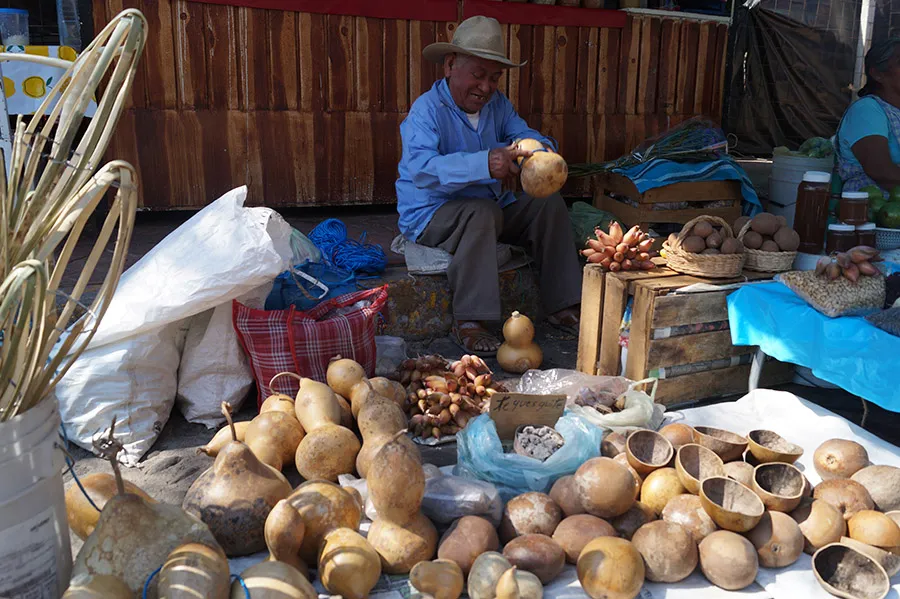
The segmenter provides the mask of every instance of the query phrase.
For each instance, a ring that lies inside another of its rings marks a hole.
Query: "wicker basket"
[[[876,249],[883,250],[892,250],[900,248],[900,229],[893,229],[876,227]]]
[[[744,268],[745,254],[730,254],[708,255],[691,253],[682,249],[681,244],[695,225],[705,220],[715,226],[721,226],[723,234],[723,239],[733,238],[734,234],[729,224],[721,218],[712,216],[699,216],[686,223],[677,237],[674,243],[670,245],[667,240],[663,245],[667,253],[667,266],[673,270],[685,274],[708,278],[731,278],[739,276]]]
[[[793,265],[797,255],[797,251],[788,251],[774,252],[752,249],[744,247],[744,252],[746,259],[744,268],[751,271],[777,273],[792,270]],[[738,238],[743,244],[743,239],[745,235],[750,229],[751,221],[747,221],[738,234]]]

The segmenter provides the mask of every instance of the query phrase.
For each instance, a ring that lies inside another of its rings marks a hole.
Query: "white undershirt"
[[[467,118],[472,125],[475,130],[477,131],[480,119],[480,111],[473,114],[466,113]]]

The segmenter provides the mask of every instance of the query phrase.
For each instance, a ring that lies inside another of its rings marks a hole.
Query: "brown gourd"
[[[355,498],[343,488],[328,481],[316,480],[303,483],[288,497],[288,501],[301,517],[305,526],[299,557],[307,564],[317,563],[318,553],[326,535],[333,530],[340,528],[358,529],[362,514],[361,507]]]
[[[133,599],[135,593],[119,578],[114,576],[101,574],[93,575],[82,574],[72,578],[68,588],[61,599]]]
[[[360,432],[363,438],[362,448],[356,458],[356,468],[361,478],[367,478],[370,465],[378,451],[399,431],[406,429],[407,425],[407,417],[401,408],[391,400],[379,397],[377,401],[369,401],[359,413],[358,423]]]
[[[83,540],[87,538],[93,531],[99,519],[101,512],[95,508],[103,509],[107,501],[116,495],[117,491],[115,476],[107,473],[93,473],[80,478],[82,485],[95,505],[91,504],[77,485],[73,485],[66,491],[65,500],[68,523],[73,533]],[[125,492],[139,496],[149,503],[156,503],[153,499],[137,486],[128,481],[123,481]]]
[[[326,372],[326,378],[327,386],[331,388],[337,394],[349,400],[350,396],[350,392],[354,385],[366,378],[366,373],[364,368],[358,363],[353,360],[343,358],[338,355],[333,358],[330,362]]]
[[[497,361],[504,370],[511,373],[523,373],[529,370],[539,368],[543,360],[543,354],[541,348],[534,342],[535,328],[530,318],[515,311],[504,324],[503,329],[504,342],[497,351]]]
[[[217,457],[219,451],[235,438],[239,441],[244,442],[246,431],[250,424],[250,420],[241,422],[235,422],[233,428],[227,424],[218,431],[206,445],[198,449],[198,453],[202,452],[213,458]]]
[[[425,478],[418,449],[406,435],[406,431],[402,430],[394,434],[391,439],[384,444],[372,460],[367,479],[369,496],[380,519],[387,519],[402,525],[414,518],[419,512],[425,489]]]
[[[288,376],[298,379],[300,385],[295,402],[295,411],[297,418],[306,434],[296,448],[294,459],[298,472],[307,480],[322,479],[336,482],[339,475],[352,473],[355,468],[355,462],[361,446],[355,434],[348,428],[340,424],[343,420],[342,410],[334,392],[328,385],[288,372],[274,376],[272,381],[281,376]],[[329,368],[342,361],[334,362]]]
[[[220,451],[212,467],[206,470],[189,488],[182,505],[183,509],[206,523],[228,556],[248,555],[265,549],[264,528],[266,519],[273,507],[291,493],[291,486],[280,472],[260,461],[247,445],[235,439]],[[222,410],[231,425],[231,406],[223,401]]]
[[[259,412],[261,414],[272,411],[277,411],[286,413],[296,418],[295,410],[294,399],[286,395],[277,393],[270,396],[264,401],[260,407]]]
[[[230,594],[230,570],[227,558],[220,548],[214,548],[198,543],[188,543],[177,548],[170,553],[160,571],[157,585],[159,597],[166,599],[194,599],[201,596],[207,599],[228,599]]]
[[[282,411],[274,410],[257,415],[251,422],[245,433],[245,442],[248,446],[260,460],[278,470],[282,469],[283,464],[289,463],[293,460],[297,447],[305,435],[305,431],[295,416]]]
[[[520,140],[516,142],[517,147],[534,153],[528,158],[520,157],[518,161],[521,167],[520,177],[523,190],[534,198],[545,198],[559,191],[567,180],[568,172],[566,161],[559,154],[546,150],[540,142],[531,138]]]
[[[383,571],[389,574],[408,574],[417,563],[433,559],[437,548],[438,533],[431,521],[420,511],[414,518],[402,526],[387,519],[379,518],[372,523],[367,539],[381,557]]]
[[[381,575],[381,564],[380,557],[366,540],[356,532],[348,528],[338,528],[325,535],[324,542],[318,562],[318,573],[325,588],[334,595],[339,595],[345,599],[365,599],[377,583]]]
[[[417,564],[411,570],[409,579],[412,586],[421,592],[431,596],[435,599],[457,599],[462,593],[464,586],[464,575],[459,566],[454,561],[437,559],[433,561],[424,561]]]
[[[95,528],[85,541],[73,564],[72,579],[87,587],[113,589],[103,597],[116,598],[114,587],[121,586],[104,577],[118,578],[135,596],[141,592],[146,580],[166,559],[172,550],[186,543],[197,542],[218,550],[219,545],[208,527],[200,520],[177,506],[147,501],[138,495],[126,492],[117,461],[117,456],[123,445],[114,438],[115,423],[114,419],[108,435],[94,442],[94,451],[110,462],[116,480],[117,494],[106,502]],[[91,597],[88,593],[81,597]]]
[[[267,517],[264,530],[266,545],[270,553],[269,560],[283,562],[293,566],[302,572],[306,571],[307,567],[300,557],[300,552],[303,542],[306,528],[304,520],[287,499],[278,502]]]
[[[231,586],[230,599],[246,599],[248,590],[252,599],[318,599],[318,593],[306,577],[295,568],[282,562],[272,561],[264,561],[246,569],[240,574],[241,580],[235,580]]]

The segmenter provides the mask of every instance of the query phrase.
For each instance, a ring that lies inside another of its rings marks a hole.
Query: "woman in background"
[[[859,92],[859,99],[847,109],[839,126],[837,134],[837,152],[839,173],[845,191],[856,191],[874,184],[888,192],[900,184],[900,37],[895,36],[874,44],[865,57],[867,83]]]

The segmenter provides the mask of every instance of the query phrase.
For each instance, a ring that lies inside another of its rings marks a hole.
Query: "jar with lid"
[[[842,193],[839,211],[839,218],[844,224],[858,225],[865,224],[868,220],[868,205],[869,195],[865,192],[845,192]]]
[[[875,248],[876,246],[876,223],[869,222],[856,226],[857,245]]]
[[[830,254],[835,251],[840,252],[844,252],[848,251],[857,245],[856,227],[852,225],[838,223],[829,225],[828,227],[826,245],[826,254]]]
[[[829,204],[831,175],[825,172],[813,171],[807,171],[798,187],[793,226],[800,238],[800,244],[798,250],[805,253],[817,254],[821,251],[825,238]]]

